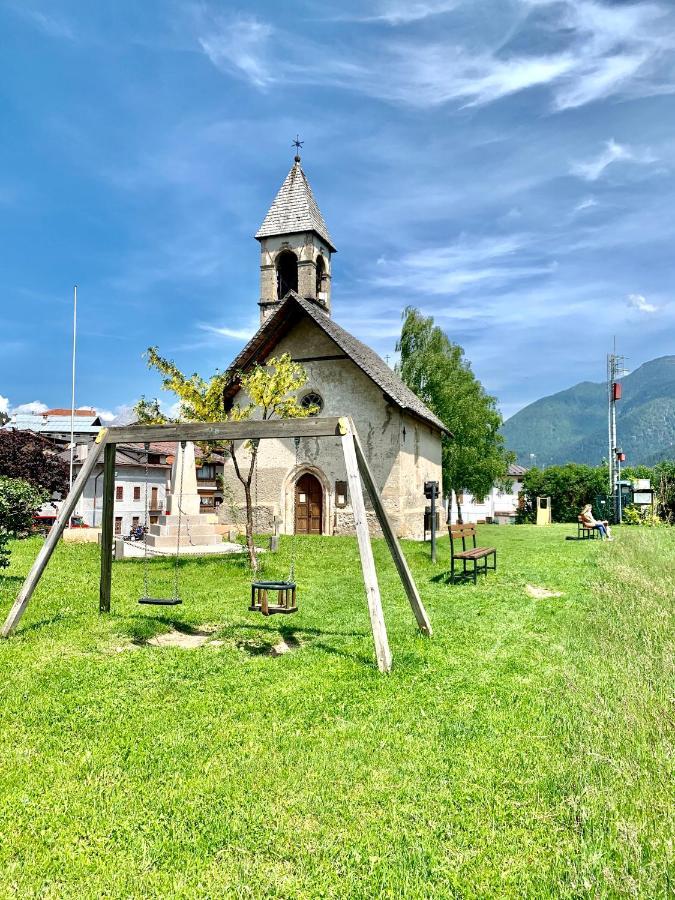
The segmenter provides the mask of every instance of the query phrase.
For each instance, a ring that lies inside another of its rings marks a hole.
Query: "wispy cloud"
[[[653,304],[649,303],[643,295],[635,293],[630,293],[627,298],[627,304],[630,308],[640,312],[650,314],[658,311],[658,307]]]
[[[574,212],[581,212],[598,206],[598,202],[596,198],[592,196],[588,196],[579,202],[574,208]]]
[[[419,107],[434,107],[453,102],[462,107],[483,105],[532,88],[549,88],[552,108],[558,111],[581,106],[609,96],[642,96],[675,90],[672,62],[675,57],[675,16],[669,8],[658,3],[611,6],[592,0],[515,0],[511,38],[494,46],[476,44],[472,32],[449,26],[426,38],[406,31],[394,37],[366,37],[336,51],[324,44],[305,39],[298,43],[297,36],[254,18],[232,20],[217,17],[203,23],[198,43],[218,68],[243,77],[262,90],[274,82],[333,86],[355,91],[390,102]],[[466,5],[449,2],[412,2],[391,0],[357,17],[361,20],[378,20],[391,25],[407,25],[457,7],[466,15]],[[544,53],[539,47],[549,46],[552,31],[557,35],[559,47]],[[530,53],[523,52],[519,38],[527,27]]]
[[[216,335],[234,340],[249,340],[255,331],[255,327],[235,329],[225,326],[215,326],[201,322],[198,327],[202,330],[210,334]]]
[[[258,88],[265,88],[275,80],[274,68],[271,64],[268,45],[274,29],[268,24],[253,17],[243,17],[233,20],[229,15],[227,18],[217,19],[213,30],[198,39],[202,48],[213,64],[222,69],[228,69],[245,77]]]
[[[417,252],[405,255],[399,260],[378,259],[379,273],[373,277],[372,282],[378,288],[399,289],[432,296],[454,294],[487,282],[502,284],[552,272],[556,266],[555,262],[544,261],[533,258],[526,248],[526,236],[520,235],[475,238],[464,235],[456,242],[450,246],[425,248]]]
[[[620,161],[644,165],[656,162],[654,155],[648,150],[639,151],[618,143],[614,139],[610,139],[605,145],[603,150],[595,157],[587,161],[574,163],[569,171],[574,175],[588,181],[597,181],[609,166]]]
[[[338,16],[339,20],[369,23],[381,22],[394,26],[405,25],[420,21],[452,11],[460,4],[461,0],[407,0],[382,0],[373,4],[359,4],[359,12],[352,15],[348,13]]]
[[[9,2],[9,9],[29,22],[46,35],[58,39],[74,40],[76,35],[72,24],[64,19],[51,13],[47,14],[41,10],[32,7],[21,0],[21,2]]]

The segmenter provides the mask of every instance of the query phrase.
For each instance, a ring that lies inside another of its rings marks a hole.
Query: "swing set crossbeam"
[[[339,437],[342,445],[377,662],[380,672],[390,672],[392,661],[384,619],[363,493],[365,487],[421,632],[430,637],[432,633],[430,622],[409,568],[387,514],[352,420],[348,417],[313,417],[298,419],[209,423],[180,423],[168,425],[114,427],[100,430],[83,466],[54,523],[5,621],[0,635],[6,638],[13,632],[22,616],[89,478],[103,453],[103,499],[99,601],[99,612],[110,612],[113,547],[113,526],[116,444],[129,442],[148,443],[156,441],[223,441],[325,437]],[[143,597],[140,601],[156,605],[175,605],[176,599]]]

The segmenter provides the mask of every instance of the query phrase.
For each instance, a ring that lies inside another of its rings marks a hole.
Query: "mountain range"
[[[523,408],[504,423],[503,432],[507,447],[516,453],[520,464],[544,466],[574,462],[596,465],[608,458],[607,384],[587,381],[538,400]],[[617,443],[626,454],[626,465],[652,465],[664,459],[675,459],[675,356],[665,356],[647,362],[621,379],[622,399],[617,402]]]

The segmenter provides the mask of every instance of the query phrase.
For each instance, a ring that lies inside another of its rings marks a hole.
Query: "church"
[[[379,355],[340,326],[332,316],[332,264],[336,249],[301,164],[298,154],[255,237],[260,242],[260,326],[228,368],[233,374],[225,391],[225,409],[248,402],[237,375],[286,352],[306,369],[307,381],[299,396],[300,404],[317,410],[316,415],[352,416],[392,525],[400,538],[424,539],[425,480],[441,481],[441,438],[445,429],[442,422],[413,393]],[[340,438],[301,439],[301,441],[269,439],[260,442],[254,483],[255,531],[330,535],[353,533],[354,527]],[[230,461],[225,463],[221,520],[230,526],[244,522],[243,491]],[[366,503],[371,530],[377,532],[374,514]]]

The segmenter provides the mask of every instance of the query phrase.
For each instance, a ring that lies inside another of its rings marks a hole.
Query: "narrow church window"
[[[283,299],[290,289],[297,292],[298,286],[298,267],[297,258],[293,252],[289,250],[283,250],[277,257],[276,261],[277,279],[277,299]]]
[[[316,297],[320,298],[321,293],[325,291],[324,284],[326,269],[324,259],[322,255],[319,255],[316,264]]]
[[[323,409],[323,398],[316,392],[310,391],[301,398],[300,403],[301,407],[306,410],[310,410],[309,415],[312,416],[318,416]]]

